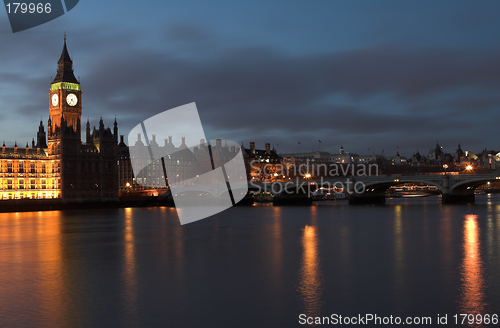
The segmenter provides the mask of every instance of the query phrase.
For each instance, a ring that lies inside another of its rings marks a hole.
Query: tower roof
[[[62,82],[66,82],[79,84],[78,80],[74,77],[72,62],[71,58],[67,49],[66,41],[66,37],[65,35],[63,49],[60,57],[58,61],[58,65],[57,74],[51,84]]]
[[[67,62],[72,63],[72,61],[69,55],[66,44],[66,40],[65,38],[63,49],[60,57],[58,61],[58,63],[63,62]]]

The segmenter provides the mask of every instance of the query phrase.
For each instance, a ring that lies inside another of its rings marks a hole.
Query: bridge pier
[[[448,194],[442,194],[442,204],[468,204],[475,203],[475,196],[473,192],[468,193],[452,194],[446,193]]]
[[[278,195],[280,196],[275,196],[273,200],[273,205],[298,205],[296,206],[311,205],[312,203],[312,199],[308,197],[303,195],[295,196],[296,197],[290,196],[284,196]]]
[[[298,185],[293,185],[289,186],[285,185],[282,191],[274,194],[273,205],[312,205],[312,199],[310,196],[313,190],[316,190],[316,185],[307,183],[309,184],[304,186]]]

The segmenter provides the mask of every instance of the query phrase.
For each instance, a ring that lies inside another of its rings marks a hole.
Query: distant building
[[[460,163],[460,162],[464,157],[464,152],[461,148],[460,142],[458,145],[458,149],[455,150],[454,157],[455,162]]]
[[[384,156],[372,154],[373,155],[358,155],[358,163],[361,164],[376,164],[381,165],[383,164],[385,160]]]
[[[354,153],[350,153],[346,151],[345,150],[342,144],[341,145],[338,154],[330,154],[330,161],[331,163],[350,164],[357,164],[359,160],[359,155]]]
[[[276,176],[274,174],[282,173],[283,165],[283,160],[282,156],[278,155],[275,149],[271,149],[271,145],[268,143],[265,144],[265,149],[255,149],[255,142],[250,142],[250,148],[247,149],[242,146],[244,160],[247,171],[247,179],[264,180],[272,179]]]
[[[425,157],[420,154],[418,150],[417,151],[417,152],[413,154],[409,161],[409,164],[412,166],[421,166],[425,165],[426,160]]]
[[[396,156],[390,157],[386,157],[385,159],[388,165],[407,165],[408,163],[408,161],[406,157],[399,154],[399,151],[397,151]]]
[[[430,150],[428,155],[427,158],[431,164],[437,164],[437,162],[439,162],[444,159],[444,156],[445,154],[442,148],[437,141],[436,146],[436,147]]]

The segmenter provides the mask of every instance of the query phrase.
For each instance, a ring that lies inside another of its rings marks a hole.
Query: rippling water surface
[[[213,217],[184,226],[179,225],[175,210],[168,208],[134,208],[111,210],[62,211],[0,214],[0,326],[59,327],[131,327],[144,326],[191,327],[299,327],[299,315],[318,316],[372,314],[383,316],[430,316],[436,322],[437,315],[448,315],[448,326],[452,326],[452,315],[462,313],[500,314],[500,196],[477,196],[477,204],[468,206],[441,206],[437,197],[406,200],[390,200],[386,206],[350,206],[341,203],[302,207],[276,207],[270,206],[236,207]]]

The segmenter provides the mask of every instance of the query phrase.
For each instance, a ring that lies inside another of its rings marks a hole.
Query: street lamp
[[[466,166],[466,170],[469,172],[473,169],[472,164],[471,166],[470,164]]]
[[[446,171],[449,166],[446,164],[444,164],[443,167],[445,169],[445,173],[446,175]]]

